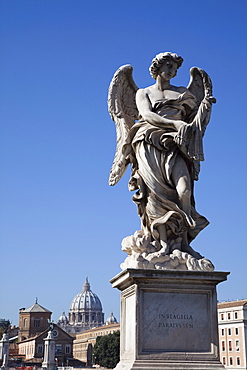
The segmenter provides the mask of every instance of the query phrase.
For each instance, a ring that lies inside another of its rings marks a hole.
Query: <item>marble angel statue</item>
[[[136,231],[134,235],[124,238],[122,242],[122,249],[129,254],[122,266],[122,269],[129,268],[200,270],[210,271],[214,269],[212,263],[203,257],[190,246],[191,241],[196,237],[198,233],[208,225],[207,219],[196,211],[193,190],[194,180],[197,180],[200,169],[200,161],[204,161],[203,145],[202,141],[210,116],[212,104],[215,100],[212,95],[212,84],[210,78],[204,70],[196,67],[191,68],[190,73],[191,77],[188,87],[178,87],[171,85],[170,81],[176,74],[183,61],[182,57],[170,52],[159,53],[153,60],[149,69],[151,76],[156,80],[153,85],[139,90],[132,78],[132,65],[124,65],[117,70],[112,80],[109,88],[108,103],[109,112],[116,125],[117,141],[116,153],[110,174],[109,184],[114,185],[119,181],[130,163],[132,172],[129,182],[129,191],[135,191],[133,199],[137,206],[139,216],[141,220],[141,230]]]

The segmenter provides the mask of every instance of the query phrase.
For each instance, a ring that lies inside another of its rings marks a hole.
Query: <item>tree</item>
[[[120,345],[120,332],[118,331],[111,334],[97,337],[93,352],[95,360],[95,363],[98,364],[103,367],[110,368],[112,368],[111,369],[115,367],[119,361]]]

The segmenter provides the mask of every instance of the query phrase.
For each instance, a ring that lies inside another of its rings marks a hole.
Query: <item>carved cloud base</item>
[[[169,270],[208,271],[213,271],[214,267],[213,263],[209,260],[205,258],[198,259],[194,257],[188,253],[182,252],[179,250],[174,250],[172,254],[166,255],[160,255],[159,252],[152,253],[144,257],[143,254],[131,252],[133,253],[127,257],[120,267],[123,270],[130,268],[135,269],[150,269],[165,270]]]
[[[216,285],[227,279],[228,272],[175,271],[159,270],[126,269],[111,280],[112,286],[118,288],[121,292],[121,332],[120,361],[114,370],[157,370],[178,369],[203,370],[210,369],[214,370],[225,369],[219,360]]]

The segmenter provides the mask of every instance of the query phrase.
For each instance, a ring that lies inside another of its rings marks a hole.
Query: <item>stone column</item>
[[[9,341],[8,334],[6,333],[4,333],[2,338],[0,342],[0,359],[2,362],[1,369],[6,370],[4,369],[8,369],[8,365],[9,351]]]
[[[216,285],[227,278],[228,272],[208,272],[194,271],[126,269],[111,280],[112,286],[118,288],[121,292],[121,332],[120,361],[115,370],[122,370],[152,370],[176,370],[180,369],[187,370],[220,370],[225,369],[219,360]]]
[[[44,360],[42,364],[42,368],[45,369],[50,370],[54,370],[56,369],[55,356],[55,340],[53,336],[52,330],[49,330],[48,335],[45,339],[44,337]]]

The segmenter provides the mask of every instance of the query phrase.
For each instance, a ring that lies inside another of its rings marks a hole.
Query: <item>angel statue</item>
[[[149,69],[151,76],[156,80],[153,85],[139,90],[133,79],[132,74],[133,69],[131,65],[124,65],[117,70],[112,80],[109,88],[108,103],[109,112],[116,125],[117,141],[116,153],[110,174],[109,184],[114,185],[119,181],[130,163],[132,172],[129,182],[129,191],[136,191],[133,197],[138,209],[138,213],[141,220],[141,230],[123,239],[121,248],[129,255],[120,268],[170,269],[212,271],[214,267],[211,262],[193,249],[190,244],[197,234],[209,224],[208,220],[196,211],[193,190],[194,180],[198,180],[198,176],[200,169],[200,161],[204,161],[203,145],[202,141],[210,116],[212,104],[216,102],[212,95],[212,85],[209,75],[203,70],[194,66],[190,71],[191,78],[188,87],[178,87],[171,85],[170,81],[176,74],[183,61],[182,57],[170,52],[164,52],[157,55],[153,60]]]

